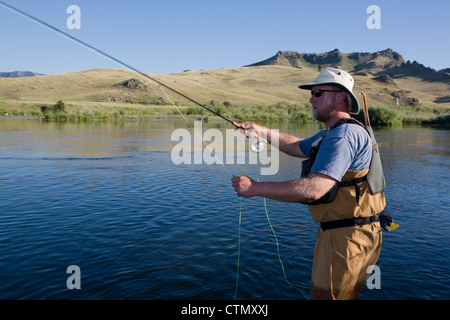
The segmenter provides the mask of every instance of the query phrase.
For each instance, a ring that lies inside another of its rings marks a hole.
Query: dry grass
[[[194,105],[192,103],[166,89],[164,93],[150,80],[132,71],[121,69],[94,69],[77,72],[27,78],[0,78],[0,112],[39,113],[40,106],[53,104],[62,99],[71,113],[84,113],[93,112],[98,114],[131,115],[172,114],[171,99],[178,105],[186,107]],[[190,71],[169,75],[149,75],[203,104],[211,104],[234,106],[233,112],[237,112],[237,106],[258,107],[266,107],[273,106],[280,102],[302,106],[309,102],[309,92],[297,88],[299,84],[312,81],[318,76],[317,68],[297,68],[273,65],[269,66],[247,67],[198,71]],[[450,103],[438,103],[434,101],[449,94],[450,86],[446,84],[426,82],[413,78],[394,79],[395,83],[389,84],[374,80],[372,76],[355,75],[355,94],[364,91],[368,98],[369,106],[389,106],[403,114],[414,117],[414,111],[427,116],[449,114]],[[400,90],[408,97],[419,98],[420,107],[395,107],[395,99],[390,93]],[[116,85],[132,78],[136,78],[146,86],[140,89],[130,89]]]

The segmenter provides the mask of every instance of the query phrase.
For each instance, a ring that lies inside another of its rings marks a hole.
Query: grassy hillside
[[[134,72],[122,69],[94,69],[77,72],[26,78],[0,78],[0,113],[19,114],[41,114],[41,106],[54,104],[60,99],[67,105],[66,112],[70,114],[90,114],[92,118],[101,118],[102,114],[107,114],[114,118],[133,117],[143,117],[151,115],[166,115],[175,114],[170,98],[190,114],[196,113],[192,103],[166,89],[169,98],[150,80]],[[314,67],[300,69],[288,66],[269,65],[259,66],[199,71],[190,71],[169,75],[149,75],[201,103],[222,107],[221,112],[234,112],[243,107],[254,108],[250,113],[271,106],[273,111],[274,105],[281,102],[287,105],[294,104],[305,110],[310,95],[308,91],[298,89],[298,84],[313,81],[320,72]],[[355,95],[364,90],[368,97],[369,106],[388,106],[404,115],[420,114],[420,117],[429,118],[450,113],[450,102],[436,103],[436,99],[449,95],[450,85],[443,83],[429,83],[412,77],[383,81],[375,80],[375,75],[355,75]],[[411,98],[418,99],[419,105],[409,106]],[[128,82],[131,78],[137,81]]]

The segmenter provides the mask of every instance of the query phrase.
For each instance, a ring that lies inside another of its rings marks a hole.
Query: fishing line
[[[1,1],[0,0],[0,5],[9,10],[15,13],[24,17],[29,20],[38,24],[48,29],[53,32],[62,36],[92,51],[98,55],[105,57],[115,63],[121,66],[131,70],[148,79],[156,83],[161,87],[166,88],[201,107],[206,109],[217,116],[218,116],[234,125],[234,126],[239,127],[237,123],[225,117],[204,105],[200,103],[178,91],[168,86],[156,79],[123,62],[100,50],[92,46],[87,43],[72,36],[49,24],[26,13]]]
[[[238,232],[238,257],[237,264],[236,279],[235,292],[234,296],[234,300],[236,300],[237,293],[238,287],[239,272],[240,264],[240,246],[241,240],[240,242],[241,234],[241,226],[242,208],[243,199],[241,196],[240,207],[239,215]]]
[[[157,86],[176,109],[178,112],[192,129],[192,126],[188,120],[165,91],[164,88],[168,89],[184,98],[209,111],[234,125],[237,129],[240,125],[233,121],[212,110],[206,106],[200,103],[178,91],[168,86],[156,79],[123,62],[100,50],[68,34],[53,26],[24,12],[1,1],[0,0],[0,5],[9,10],[56,33],[57,34],[66,38],[90,50],[99,55],[108,59],[122,67],[129,69],[146,78],[154,82]],[[216,155],[215,153],[196,131],[194,129],[194,132],[211,152],[218,162],[227,171],[230,176],[233,176]]]
[[[280,263],[284,277],[285,280],[288,285],[293,288],[298,288],[305,299],[309,300],[309,299],[304,293],[302,289],[306,289],[301,286],[296,284],[292,284],[288,281],[287,277],[281,257],[279,248],[279,244],[275,231],[271,222],[269,216],[267,208],[267,202],[265,196],[263,199],[264,203],[264,207],[266,215],[266,217],[274,237],[276,244],[278,259]],[[258,181],[259,183],[259,179],[257,179]]]
[[[206,105],[202,104],[152,77],[98,49],[74,37],[47,23],[1,1],[0,0],[0,5],[8,10],[44,27],[55,33],[68,39],[76,43],[101,56],[106,58],[119,65],[135,72],[141,76],[153,81],[171,103],[186,122],[192,129],[192,125],[170,97],[163,88],[165,88],[171,91],[201,107],[209,111],[215,115],[232,124],[237,128],[243,129],[239,124],[207,107]],[[242,218],[242,197],[241,199],[239,216],[238,237],[238,259],[236,275],[236,284],[234,298],[235,300],[237,295],[239,274],[240,254],[241,216]],[[266,205],[266,199],[264,198],[265,211],[277,245],[277,253],[286,282],[292,287],[300,288],[296,285],[292,285],[287,279],[279,251],[279,244],[269,218]],[[194,129],[194,132],[200,139],[230,176],[233,176],[220,159],[216,155],[215,153],[197,132]],[[256,133],[254,134],[263,141],[268,142]],[[259,142],[258,140],[258,145],[253,148],[260,150]],[[301,290],[304,297],[306,297]]]
[[[131,70],[144,77],[154,82],[177,109],[180,114],[182,114],[181,112],[172,100],[163,89],[163,87],[173,92],[191,102],[207,110],[217,116],[230,123],[238,129],[243,129],[244,133],[248,130],[242,128],[239,124],[215,111],[203,104],[189,97],[173,88],[129,65],[100,50],[89,44],[76,38],[53,26],[24,12],[0,0],[0,5],[9,10],[21,16],[46,28],[53,32],[70,40],[107,59],[121,66]],[[267,141],[258,134],[255,133],[258,139],[267,143]],[[259,141],[258,146],[255,150],[259,150]]]

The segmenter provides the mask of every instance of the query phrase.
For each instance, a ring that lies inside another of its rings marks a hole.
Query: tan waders
[[[319,230],[317,242],[315,247],[311,286],[311,299],[356,299],[366,283],[368,277],[367,268],[376,263],[380,253],[382,240],[382,234],[380,223],[375,219],[378,214],[382,212],[385,206],[385,198],[383,192],[373,195],[370,191],[367,180],[358,184],[359,189],[357,192],[355,186],[340,187],[334,200],[329,203],[309,206],[312,218],[324,224]],[[343,176],[342,181],[355,179],[365,176],[369,170],[349,171]],[[354,221],[356,225],[348,226],[338,224],[343,221]],[[356,195],[359,191],[359,205],[356,204]],[[324,227],[330,225],[329,229]]]

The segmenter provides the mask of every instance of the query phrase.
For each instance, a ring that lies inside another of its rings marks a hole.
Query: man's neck
[[[323,123],[326,125],[326,128],[329,128],[335,124],[340,120],[346,118],[351,118],[351,116],[346,112],[338,111],[327,121]]]

